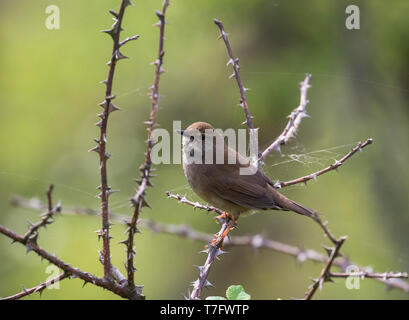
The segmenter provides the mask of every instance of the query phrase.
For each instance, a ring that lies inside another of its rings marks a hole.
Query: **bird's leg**
[[[220,243],[220,249],[222,249],[223,242],[225,237],[227,236],[229,232],[235,228],[236,222],[235,220],[231,219],[231,221],[227,222],[228,224],[225,229],[220,236],[218,233],[213,240],[210,245],[214,247],[215,246],[219,243]]]
[[[220,220],[223,219],[229,218],[234,222],[232,223],[236,224],[236,221],[233,216],[229,213],[224,211],[222,214],[215,217],[214,216],[214,220],[216,223],[220,223]]]

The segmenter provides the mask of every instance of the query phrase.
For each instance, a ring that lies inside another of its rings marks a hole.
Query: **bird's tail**
[[[273,189],[274,201],[275,199],[276,204],[284,210],[289,210],[302,215],[315,219],[318,217],[319,213],[313,210],[303,206],[288,198],[283,195],[277,191],[278,190]]]

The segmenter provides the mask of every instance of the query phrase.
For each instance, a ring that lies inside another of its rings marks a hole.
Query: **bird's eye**
[[[194,140],[194,136],[190,136],[190,141],[192,142]]]

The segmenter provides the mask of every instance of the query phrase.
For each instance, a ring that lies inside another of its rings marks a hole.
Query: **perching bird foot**
[[[235,225],[237,224],[235,219],[234,218],[231,214],[227,212],[223,212],[223,214],[219,215],[213,218],[216,223],[222,224],[228,217]]]

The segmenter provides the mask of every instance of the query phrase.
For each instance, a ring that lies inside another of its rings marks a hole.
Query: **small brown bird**
[[[289,210],[309,217],[314,216],[315,212],[285,197],[277,191],[272,181],[258,168],[254,168],[254,174],[250,175],[240,174],[240,169],[251,166],[250,162],[233,149],[229,147],[221,133],[213,128],[210,124],[203,122],[195,122],[185,130],[179,131],[183,136],[183,166],[185,175],[190,185],[197,195],[210,204],[225,211],[224,217],[228,216],[235,221],[242,215],[249,215],[258,210]],[[217,163],[217,148],[222,151],[223,163]],[[237,160],[231,163],[228,158]],[[206,153],[209,159],[206,160]]]

